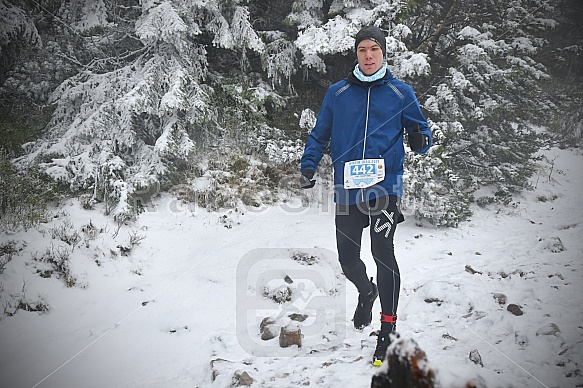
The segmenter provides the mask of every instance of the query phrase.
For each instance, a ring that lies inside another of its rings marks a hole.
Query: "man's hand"
[[[408,138],[409,146],[412,151],[419,151],[427,146],[428,142],[427,138],[419,129],[418,123],[415,123],[415,128],[408,134]]]
[[[311,188],[315,185],[315,180],[312,179],[314,175],[315,172],[312,170],[304,170],[301,175],[300,178],[300,186],[302,189],[306,189]]]

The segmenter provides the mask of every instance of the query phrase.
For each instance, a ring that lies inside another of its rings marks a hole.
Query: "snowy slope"
[[[4,314],[0,323],[0,379],[5,387],[226,387],[245,372],[252,378],[254,387],[333,386],[367,387],[376,370],[369,365],[376,339],[368,335],[379,323],[361,332],[353,329],[350,321],[357,294],[339,273],[335,255],[333,215],[329,206],[302,209],[295,201],[275,207],[211,213],[195,209],[164,196],[151,205],[136,223],[120,228],[97,211],[82,210],[77,201],[70,201],[59,209],[51,222],[17,235],[1,235],[0,244],[15,241],[20,250],[5,267],[0,277]],[[583,387],[583,316],[582,307],[583,212],[581,197],[583,177],[583,156],[580,151],[550,149],[532,182],[535,187],[506,208],[476,209],[473,219],[453,230],[420,225],[410,216],[397,229],[395,240],[402,281],[398,328],[402,337],[415,339],[425,351],[442,387],[461,387],[470,380],[488,387]],[[274,316],[276,330],[288,323],[303,330],[303,347],[280,348],[277,338],[266,341],[259,340],[261,319]],[[49,260],[68,256],[70,288]],[[32,306],[48,305],[47,313],[31,312],[15,308],[20,300]],[[375,274],[365,232],[363,256],[371,276]],[[484,367],[472,363],[468,355],[477,349]],[[508,305],[516,303],[524,314],[517,316],[507,310]],[[304,322],[290,321],[290,313],[306,314]],[[279,305],[269,298],[287,294],[288,301]],[[132,248],[126,257],[119,247]],[[378,302],[373,314],[378,317]]]

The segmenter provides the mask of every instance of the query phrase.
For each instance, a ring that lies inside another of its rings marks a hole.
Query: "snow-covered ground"
[[[373,326],[361,332],[353,329],[351,319],[357,296],[354,288],[341,277],[336,261],[333,216],[327,205],[303,209],[295,202],[269,208],[210,213],[189,207],[166,195],[152,203],[136,223],[120,227],[98,211],[83,210],[77,201],[69,201],[57,211],[51,222],[15,235],[1,235],[0,243],[14,242],[17,250],[0,275],[1,302],[5,312],[0,323],[0,379],[2,387],[226,387],[250,377],[255,387],[331,386],[368,387],[376,369],[369,365],[376,339],[368,334],[378,327],[379,304],[375,305]],[[545,152],[546,159],[532,180],[535,190],[526,192],[506,208],[475,209],[473,219],[452,230],[419,224],[411,215],[397,229],[395,243],[402,279],[398,329],[402,337],[414,339],[426,353],[442,387],[462,387],[469,381],[489,387],[583,387],[583,262],[583,156],[580,151],[553,149]],[[280,348],[278,338],[261,341],[259,325],[264,317],[273,317],[275,332],[286,323],[303,330],[302,347]],[[363,256],[371,276],[375,275],[366,232],[363,241]],[[468,356],[477,349],[484,366],[473,363]],[[515,316],[507,307],[515,303],[524,314]],[[308,316],[303,322],[289,320],[292,313]],[[281,305],[271,299],[288,297]],[[24,311],[30,309],[49,308],[44,312]],[[71,287],[64,286],[67,274]]]

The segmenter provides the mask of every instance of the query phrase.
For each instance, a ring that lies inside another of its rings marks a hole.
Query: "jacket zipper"
[[[370,105],[370,94],[372,86],[368,86],[367,99],[366,114],[365,123],[365,127],[363,143],[363,147],[362,160],[365,160],[366,145],[368,130],[369,111]],[[360,189],[361,195],[361,201],[364,202],[364,189]]]
[[[363,151],[362,158],[364,161],[365,157],[366,145],[368,129],[369,112],[370,102],[370,96],[371,86],[368,87],[367,100],[366,112],[365,125],[364,137],[363,146]]]

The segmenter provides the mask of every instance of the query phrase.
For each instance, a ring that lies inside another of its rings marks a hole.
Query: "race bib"
[[[364,159],[362,160],[356,160],[345,163],[344,170],[344,189],[363,188],[372,186],[384,180],[385,176],[384,159]]]

